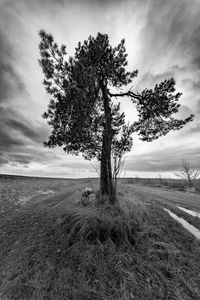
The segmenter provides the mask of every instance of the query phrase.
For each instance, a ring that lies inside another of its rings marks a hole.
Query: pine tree
[[[100,173],[100,196],[108,195],[110,203],[116,203],[116,196],[112,178],[111,155],[112,151],[123,153],[130,150],[132,145],[132,133],[137,131],[142,140],[150,142],[172,130],[177,130],[193,119],[193,114],[184,120],[173,119],[172,114],[178,112],[180,105],[178,101],[182,93],[175,93],[175,82],[173,78],[163,81],[153,89],[146,89],[139,93],[133,93],[132,88],[122,93],[122,88],[129,85],[137,75],[139,71],[128,72],[126,68],[127,64],[127,55],[123,38],[117,47],[110,46],[108,35],[99,33],[95,38],[91,36],[81,44],[80,41],[75,49],[74,57],[65,58],[67,54],[65,45],[57,46],[52,35],[42,30],[39,32],[41,39],[39,46],[41,56],[39,62],[45,75],[44,84],[48,93],[52,96],[47,110],[43,115],[53,129],[45,146],[49,147],[62,146],[64,151],[76,155],[80,153],[87,159],[97,158],[101,162]],[[136,106],[138,112],[139,120],[130,125],[125,124],[125,115],[120,112],[120,105],[114,105],[111,100],[119,97],[129,97]],[[121,129],[121,139],[116,139]]]

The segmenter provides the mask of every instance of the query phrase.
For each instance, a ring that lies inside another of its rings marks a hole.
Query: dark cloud
[[[32,161],[34,160],[34,156],[25,154],[16,153],[14,154],[10,154],[9,157],[9,162],[14,162],[16,164],[26,166]]]
[[[35,142],[40,143],[44,140],[47,135],[48,130],[47,129],[46,127],[38,126],[33,127],[33,125],[24,120],[23,121],[16,119],[8,119],[6,122],[7,125],[21,133],[24,136]]]
[[[8,163],[8,160],[3,156],[4,155],[0,153],[0,166],[2,166]]]
[[[44,166],[49,166],[54,167],[55,162],[59,162],[61,158],[47,149],[45,149],[42,147],[37,147],[37,148],[33,146],[25,147],[28,145],[17,145],[12,141],[11,147],[7,149],[2,149],[2,153],[0,153],[0,165],[3,165],[8,164],[14,166],[19,166],[28,167],[30,163],[34,162],[42,164]]]
[[[47,129],[40,125],[33,125],[30,121],[26,120],[23,116],[9,108],[0,107],[1,114],[0,117],[0,149],[1,153],[0,158],[0,165],[4,165],[8,163],[14,166],[19,166],[28,167],[29,164],[34,161],[37,162],[46,163],[51,161],[52,155],[50,156],[41,150],[37,150],[36,148],[41,148],[40,146],[45,139],[47,135]]]
[[[45,140],[47,136],[49,131],[47,127],[48,126],[40,125],[36,125],[32,123],[32,122],[28,120],[22,115],[15,111],[10,108],[6,108],[0,107],[0,113],[1,111],[0,120],[0,128],[1,136],[3,136],[2,140],[2,144],[0,146],[1,148],[7,146],[8,148],[13,145],[20,145],[25,144],[25,142],[24,137],[29,139],[33,142],[40,144]]]
[[[34,156],[29,155],[25,154],[17,153],[10,153],[12,154],[0,155],[0,165],[2,166],[9,163],[10,164],[14,166],[16,166],[20,165],[24,167],[28,167],[29,163],[34,160]]]
[[[138,172],[173,172],[180,168],[181,162],[183,160],[190,161],[192,166],[196,168],[200,168],[200,153],[198,148],[188,149],[183,149],[178,147],[174,148],[163,149],[156,151],[152,153],[140,155],[134,155],[129,158],[126,163],[125,169]]]
[[[18,146],[25,146],[25,144],[23,140],[15,136],[12,136],[6,127],[1,124],[0,125],[0,150],[3,151],[11,151],[9,150],[13,149]]]
[[[25,86],[20,77],[15,70],[13,66],[14,55],[12,47],[8,40],[8,39],[5,34],[0,29],[0,103],[9,101],[12,98],[22,93],[27,93],[26,90]]]

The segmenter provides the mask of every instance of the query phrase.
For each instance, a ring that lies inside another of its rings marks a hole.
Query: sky
[[[111,45],[116,46],[124,37],[128,58],[128,70],[139,70],[138,76],[133,83],[134,91],[140,91],[146,88],[150,88],[165,79],[174,78],[176,82],[176,90],[183,93],[180,99],[181,108],[176,117],[183,118],[195,113],[195,120],[179,131],[173,131],[155,141],[149,143],[141,141],[135,133],[133,137],[133,148],[126,156],[126,162],[121,176],[158,177],[174,177],[174,173],[180,168],[182,160],[190,161],[193,167],[200,168],[200,17],[200,0],[194,0],[104,0],[14,0],[0,0],[0,173],[37,176],[70,177],[98,177],[98,164],[94,161],[86,161],[80,156],[67,155],[61,148],[48,149],[43,147],[43,142],[48,139],[50,129],[45,120],[41,116],[47,108],[50,97],[47,93],[42,83],[44,77],[38,62],[40,57],[38,47],[40,40],[38,33],[41,29],[53,34],[55,41],[59,44],[66,44],[68,55],[73,55],[74,49],[80,41],[87,39],[90,35],[95,36],[99,32],[108,34]],[[126,120],[132,122],[138,119],[134,105],[127,99],[119,99],[126,116]]]

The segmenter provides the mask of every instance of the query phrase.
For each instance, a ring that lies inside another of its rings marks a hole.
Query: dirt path
[[[200,195],[188,192],[175,191],[158,188],[140,186],[132,185],[127,185],[122,187],[127,195],[128,199],[143,206],[155,207],[159,215],[161,210],[170,211],[170,216],[176,216],[172,222],[181,223],[190,233],[196,236],[196,231],[198,238],[200,233],[200,220],[199,216],[200,208]],[[194,212],[192,215],[188,213],[188,209]],[[185,208],[180,210],[180,207]],[[188,224],[185,226],[182,224]]]
[[[128,184],[130,185],[122,185],[122,189],[126,191],[126,192],[133,201],[141,201],[145,203],[158,203],[164,205],[170,205],[174,207],[178,206],[176,205],[182,206],[186,208],[190,208],[191,210],[195,210],[200,211],[200,194],[198,194],[187,192],[178,191],[163,189],[165,188],[149,187],[133,185],[132,185]]]

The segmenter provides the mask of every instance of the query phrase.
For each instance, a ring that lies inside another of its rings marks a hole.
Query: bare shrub
[[[190,162],[186,161],[183,160],[182,163],[181,168],[175,175],[181,178],[186,180],[188,184],[189,188],[193,187],[194,181],[198,178],[200,174],[200,170],[192,167]]]

